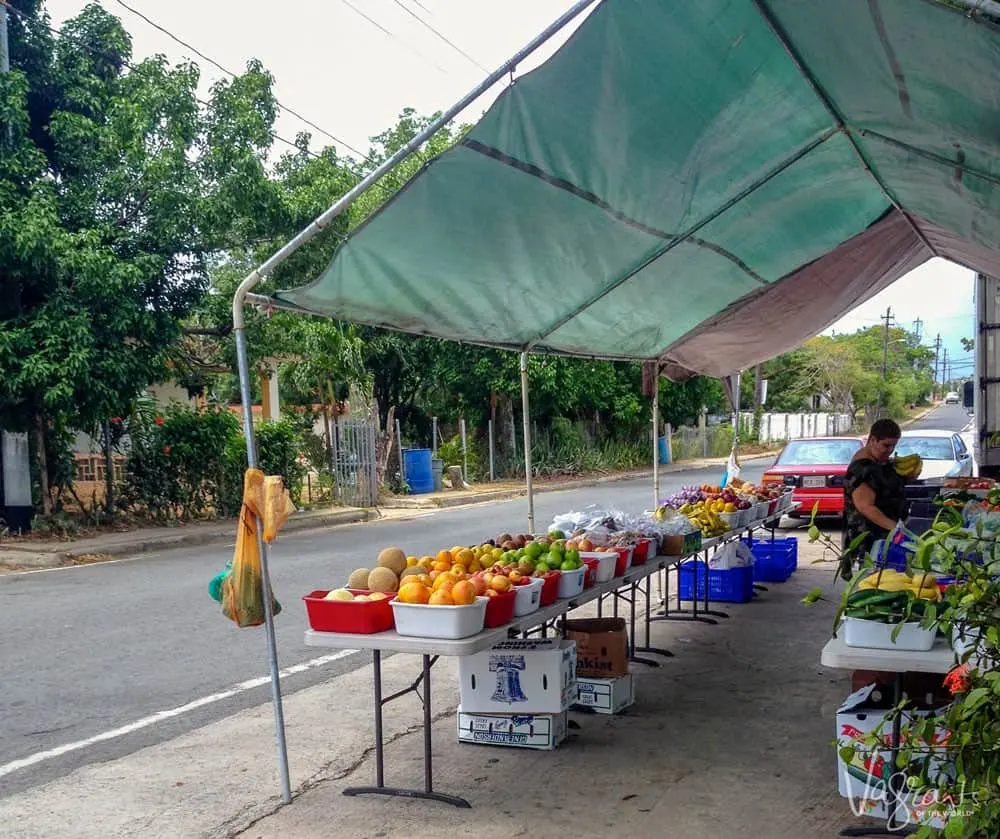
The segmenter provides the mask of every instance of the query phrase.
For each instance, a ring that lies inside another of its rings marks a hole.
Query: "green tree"
[[[159,56],[131,66],[131,41],[118,20],[93,3],[65,24],[60,37],[50,35],[40,4],[19,1],[11,18],[11,72],[0,77],[0,109],[13,141],[0,157],[0,366],[0,418],[6,427],[33,430],[39,459],[42,511],[51,511],[43,439],[57,427],[89,429],[114,414],[124,415],[142,389],[163,377],[166,349],[180,336],[180,323],[205,292],[210,257],[251,230],[270,199],[264,166],[275,110],[270,76],[254,63],[241,78],[214,86],[207,107],[197,100],[198,68],[190,63],[171,67]]]

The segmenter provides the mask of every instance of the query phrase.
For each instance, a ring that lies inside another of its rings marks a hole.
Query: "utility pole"
[[[891,307],[887,307],[886,314],[879,319],[884,320],[883,349],[883,354],[881,376],[881,381],[878,411],[878,416],[882,417],[884,413],[885,403],[885,396],[887,373],[888,350],[889,340],[889,332],[893,319],[891,312]]]
[[[939,364],[941,344],[941,337],[939,332],[936,337],[935,343],[934,378],[933,397],[937,397],[937,389],[939,369]]]
[[[942,371],[942,375],[943,385],[946,390],[949,389],[950,373],[949,367],[948,352],[947,347],[944,350],[944,355]]]
[[[757,364],[755,368],[754,405],[755,412],[761,408],[762,400],[762,373],[761,364]]]
[[[919,345],[921,341],[922,335],[922,327],[924,322],[918,317],[914,322],[914,329],[916,340],[916,344]]]

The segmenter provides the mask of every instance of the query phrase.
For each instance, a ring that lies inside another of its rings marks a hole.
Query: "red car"
[[[842,516],[844,511],[844,479],[849,464],[855,453],[865,444],[860,438],[831,437],[792,440],[786,444],[772,467],[767,469],[762,479],[763,483],[780,483],[794,488],[793,499],[800,507],[791,515],[795,517],[811,517],[814,505],[819,504],[818,515],[831,516]]]

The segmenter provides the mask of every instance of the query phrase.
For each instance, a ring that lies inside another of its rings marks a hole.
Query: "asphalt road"
[[[941,405],[925,417],[905,427],[907,431],[931,430],[964,431],[971,427],[972,421],[965,408],[960,405]]]
[[[205,590],[210,579],[231,556],[231,545],[151,554],[130,560],[0,577],[0,797],[38,785],[91,762],[110,760],[270,699],[263,629],[239,630],[222,615]],[[372,566],[381,548],[394,544],[417,556],[457,544],[470,544],[526,527],[527,502],[519,499],[299,535],[291,533],[278,540],[271,553],[273,590],[285,609],[276,619],[280,666],[309,665],[282,679],[286,694],[363,665],[370,657],[362,652],[334,661],[316,660],[326,651],[304,647],[306,616],[300,598],[311,590],[341,586],[352,569]],[[536,496],[537,527],[546,527],[555,514],[596,504],[637,512],[652,506],[651,483],[645,479]],[[664,474],[660,488],[665,496],[685,484],[719,480],[722,467]],[[743,477],[758,481],[770,460],[754,460],[744,466]]]

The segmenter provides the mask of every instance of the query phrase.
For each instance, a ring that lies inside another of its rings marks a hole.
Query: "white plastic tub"
[[[600,583],[610,580],[614,575],[618,559],[618,553],[592,552],[580,552],[581,559],[599,560],[599,562],[595,576],[595,582]]]
[[[718,514],[719,518],[726,524],[730,531],[737,529],[740,523],[740,512],[724,512]]]
[[[925,629],[915,622],[906,622],[894,642],[891,636],[897,625],[855,618],[845,617],[842,625],[844,645],[855,647],[892,650],[927,651],[933,647],[936,634],[936,628]]]
[[[561,571],[559,581],[558,598],[563,599],[573,597],[579,595],[583,590],[587,566],[583,565],[581,568],[571,571]]]
[[[755,521],[755,506],[739,511],[739,517],[738,526],[742,528],[748,526]]]
[[[390,604],[394,611],[396,632],[400,635],[441,639],[459,639],[469,637],[484,630],[486,607],[489,599],[485,597],[477,597],[473,604],[452,606],[442,605],[408,604],[393,600]]]
[[[533,578],[529,584],[514,587],[516,595],[514,612],[515,616],[524,616],[532,613],[538,610],[540,603],[540,597],[543,584],[543,580],[539,578]]]

